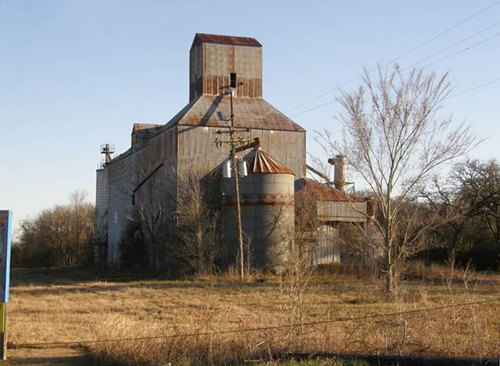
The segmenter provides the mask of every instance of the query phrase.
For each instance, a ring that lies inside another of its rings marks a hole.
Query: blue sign
[[[11,247],[12,225],[12,216],[10,211],[0,211],[0,302],[8,302],[9,291],[10,271],[10,255]]]

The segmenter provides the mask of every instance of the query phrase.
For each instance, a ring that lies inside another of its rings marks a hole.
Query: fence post
[[[1,301],[0,306],[0,343],[1,341],[0,348],[0,356],[1,360],[6,360],[7,358],[7,329],[6,325],[7,321],[7,303]]]

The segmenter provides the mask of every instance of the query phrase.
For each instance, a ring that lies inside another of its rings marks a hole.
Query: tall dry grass
[[[300,279],[269,277],[259,274],[244,284],[233,279],[211,276],[180,281],[150,280],[119,282],[88,281],[53,283],[14,283],[10,305],[10,343],[19,344],[46,341],[97,341],[84,343],[97,360],[134,365],[198,364],[230,364],[251,360],[267,360],[295,352],[410,354],[461,356],[496,356],[500,351],[500,303],[451,307],[422,313],[412,313],[370,318],[371,314],[401,312],[416,309],[491,299],[499,294],[500,276],[482,276],[469,272],[456,272],[437,280],[408,281],[395,301],[386,301],[376,280],[320,275],[313,275],[303,284]],[[282,328],[245,331],[250,328],[273,326]],[[345,318],[367,317],[361,320],[345,320]],[[297,327],[285,327],[294,322]]]

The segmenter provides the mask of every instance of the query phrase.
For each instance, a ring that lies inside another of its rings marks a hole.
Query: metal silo
[[[250,251],[250,261],[251,267],[267,271],[279,272],[283,271],[293,239],[294,231],[294,173],[258,147],[248,153],[243,159],[247,163],[248,175],[240,179],[241,212],[245,246],[245,259]],[[235,207],[235,195],[234,178],[224,178],[222,183],[223,203],[222,207],[223,235],[230,260],[234,261],[238,256]]]

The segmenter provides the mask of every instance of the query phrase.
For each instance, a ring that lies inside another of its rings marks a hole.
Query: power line
[[[413,64],[407,67],[410,68],[420,63],[424,62],[441,54],[468,40],[473,38],[478,35],[494,27],[499,24],[500,24],[500,20],[491,25],[482,29],[479,31],[465,38],[460,40],[449,46]],[[498,34],[491,37],[494,38],[499,35]]]
[[[446,34],[462,25],[472,19],[492,8],[500,3],[500,0],[498,0],[486,7],[462,20],[450,27],[425,41],[384,63],[382,65],[386,65],[395,61],[430,43],[436,39]],[[336,91],[340,87],[348,85],[360,79],[360,77],[351,80],[334,89],[332,89],[322,94],[308,100],[284,112],[288,113],[308,104]],[[306,112],[298,112],[301,114]],[[374,70],[369,71],[373,72]]]
[[[292,117],[309,112],[320,108],[330,104],[334,102],[336,100],[334,99],[316,106],[310,108],[305,110],[300,111],[291,115],[291,117]]]
[[[465,94],[469,92],[474,91],[481,88],[485,87],[489,85],[500,81],[500,78],[496,78],[498,79],[495,79],[477,86],[457,93],[450,96],[447,98],[453,98],[457,96]]]
[[[52,342],[24,343],[13,344],[9,346],[12,348],[27,348],[69,346],[78,346],[86,344],[93,344],[119,342],[132,341],[152,340],[209,336],[225,334],[229,334],[246,333],[260,331],[285,329],[319,325],[352,321],[357,321],[381,318],[393,316],[409,315],[439,310],[476,305],[482,305],[500,302],[500,297],[493,299],[447,305],[395,312],[373,314],[355,317],[341,317],[333,319],[300,323],[295,323],[273,326],[244,328],[205,332],[172,334],[161,336],[152,336],[121,338],[94,340],[72,341]]]
[[[409,50],[385,63],[385,64],[394,62],[395,61],[420,48],[430,43],[436,39],[446,34],[462,25],[470,20],[492,8],[500,3],[500,0],[496,1],[488,6],[477,12],[459,22],[447,29],[434,36]]]
[[[441,62],[457,55],[464,52],[469,51],[469,50],[500,36],[500,32],[483,40],[476,43],[451,54],[445,57],[430,63],[425,66],[428,66],[433,65],[437,63]]]
[[[500,32],[489,37],[464,48],[453,53],[447,56],[432,62],[425,66],[431,66],[446,60],[457,55],[468,51],[491,40],[500,36]],[[292,117],[312,111],[333,103],[336,100],[331,100],[321,104],[302,111],[296,113],[291,115]],[[404,68],[403,70],[406,70],[417,65],[434,56],[442,53],[441,51],[435,54]],[[446,50],[464,41],[465,39],[445,49]],[[468,90],[460,93],[462,94],[473,90]],[[474,34],[476,35],[483,31],[478,32]],[[465,38],[469,39],[473,36]],[[498,21],[495,25],[500,23]],[[358,79],[352,80],[354,81]],[[493,81],[489,83],[493,83]]]

